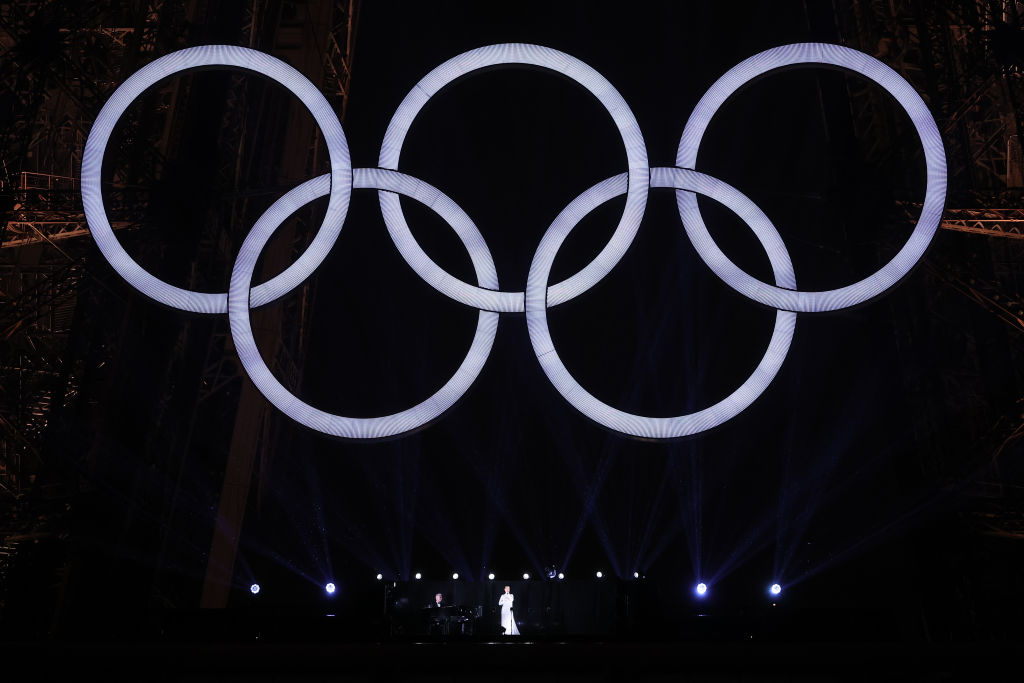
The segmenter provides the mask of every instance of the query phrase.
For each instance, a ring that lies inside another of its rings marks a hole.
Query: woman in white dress
[[[504,630],[504,635],[520,635],[515,621],[512,609],[513,607],[514,597],[510,591],[510,586],[504,586],[504,593],[500,597],[498,603],[501,607],[501,625]]]

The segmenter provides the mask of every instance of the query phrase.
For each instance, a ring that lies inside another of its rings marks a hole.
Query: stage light
[[[777,595],[781,593],[782,587],[777,583],[771,584],[770,591],[771,595]]]
[[[488,575],[488,579],[490,580],[494,580],[495,578],[495,574],[493,573],[489,573]]]
[[[331,594],[335,593],[336,587],[334,583],[328,583],[325,585],[325,589],[328,594]]]
[[[557,575],[557,569],[555,565],[549,565],[544,568],[544,573],[548,579],[555,579]]]
[[[601,571],[597,571],[596,574],[596,578],[600,579],[603,578],[603,574]]]
[[[530,576],[529,573],[524,573],[521,577],[525,580],[529,580]]]
[[[376,578],[378,581],[383,579],[383,575],[380,573],[379,572],[376,576]]]
[[[452,579],[454,580],[458,580],[459,576],[460,575],[456,572],[452,574]]]
[[[414,577],[416,580],[420,580],[422,577],[421,573],[417,572]]]
[[[707,587],[705,583],[702,582],[697,584],[695,588],[695,592],[700,596],[705,595],[707,591]]]
[[[255,595],[259,593],[261,589],[260,585],[257,583],[253,583],[250,587],[250,589],[251,593]]]
[[[634,571],[633,575],[634,579],[639,579],[640,577],[639,573],[636,571]]]
[[[565,577],[564,573],[560,573],[562,572],[558,573],[558,577],[556,577],[560,580],[564,579]]]

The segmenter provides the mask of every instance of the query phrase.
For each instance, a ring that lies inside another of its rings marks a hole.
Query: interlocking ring
[[[225,313],[227,309],[227,293],[205,293],[179,288],[154,277],[135,262],[120,245],[107,219],[101,191],[101,172],[104,153],[114,128],[128,107],[149,87],[159,81],[180,72],[196,68],[230,66],[253,71],[277,82],[295,94],[311,113],[323,132],[330,158],[332,182],[327,210],[320,229],[304,253],[284,271],[252,291],[252,305],[258,306],[268,303],[300,286],[323,261],[336,240],[346,217],[351,191],[352,169],[346,137],[340,123],[323,94],[299,72],[282,61],[262,52],[240,47],[216,45],[184,49],[162,57],[145,66],[120,85],[100,111],[91,129],[83,152],[81,189],[84,211],[92,235],[104,257],[123,278],[143,294],[170,307],[197,313]]]
[[[687,234],[701,258],[728,285],[745,296],[774,308],[805,312],[832,311],[856,305],[881,294],[908,273],[924,254],[940,223],[946,194],[946,161],[940,133],[925,103],[911,85],[892,69],[874,58],[853,49],[830,44],[808,43],[785,46],[768,50],[751,57],[734,67],[713,84],[697,104],[686,125],[677,152],[677,167],[695,168],[699,146],[705,130],[723,103],[746,83],[772,70],[794,65],[821,64],[845,68],[872,80],[892,95],[908,114],[922,142],[926,165],[926,192],[921,214],[909,240],[893,259],[874,274],[856,283],[834,290],[815,292],[804,292],[768,285],[747,274],[730,261],[711,238],[702,219],[695,194],[677,191],[678,208]]]
[[[415,117],[430,98],[455,79],[484,68],[499,65],[525,65],[545,68],[567,77],[586,88],[610,114],[620,133],[626,151],[629,183],[626,193],[626,205],[619,223],[608,243],[593,261],[576,274],[553,286],[548,295],[553,306],[562,303],[586,291],[606,275],[622,257],[634,238],[646,207],[649,173],[646,149],[641,131],[634,115],[622,97],[607,80],[592,68],[575,58],[551,48],[524,44],[500,44],[468,51],[440,65],[423,78],[408,94],[395,113],[384,136],[378,163],[381,168],[397,169],[402,146]],[[418,275],[443,294],[472,307],[502,312],[522,312],[524,308],[524,292],[496,292],[471,286],[455,278],[435,264],[418,245],[406,224],[397,195],[380,192],[380,204],[388,230],[401,254]]]
[[[560,361],[548,330],[544,292],[552,263],[562,242],[584,216],[599,205],[624,192],[625,176],[617,176],[592,187],[574,200],[555,220],[542,238],[529,271],[526,299],[526,312],[529,334],[536,355],[547,377],[562,396],[580,412],[610,429],[641,438],[671,438],[691,435],[718,425],[739,413],[761,395],[777,373],[788,352],[795,328],[796,314],[779,309],[770,343],[763,358],[751,376],[735,391],[714,405],[693,414],[664,418],[633,415],[604,404],[580,386]],[[674,188],[699,193],[716,199],[739,216],[749,225],[768,254],[776,281],[782,286],[796,288],[791,260],[781,238],[769,220],[751,200],[723,182],[695,171],[677,168],[653,168],[651,178],[652,187]]]
[[[311,201],[326,194],[331,184],[331,174],[326,174],[297,187],[273,204],[258,220],[243,242],[233,268],[228,295],[228,311],[232,336],[239,357],[251,381],[277,408],[299,423],[326,434],[345,438],[366,439],[385,438],[413,430],[434,419],[454,404],[468,389],[479,374],[490,352],[497,330],[499,314],[483,310],[479,312],[477,328],[469,352],[454,375],[440,390],[416,406],[392,415],[372,418],[353,418],[328,413],[306,404],[280,384],[263,360],[254,340],[249,317],[249,294],[253,273],[260,254],[275,230],[294,212]],[[381,169],[357,169],[354,178],[356,187],[391,191],[417,199],[434,210],[453,228],[469,252],[477,279],[483,287],[497,288],[497,276],[494,262],[476,226],[455,203],[427,183],[398,172]]]
[[[878,60],[849,48],[824,44],[796,44],[761,52],[731,69],[708,90],[688,120],[677,153],[677,167],[650,169],[639,124],[621,96],[605,78],[583,62],[551,48],[521,44],[500,44],[465,52],[434,69],[415,86],[397,109],[382,142],[378,168],[352,168],[344,132],[321,93],[297,71],[271,56],[241,47],[213,46],[181,50],[152,62],[122,84],[100,112],[87,141],[83,157],[82,196],[89,228],[106,260],[137,290],[164,304],[196,313],[228,313],[234,343],[246,373],[268,400],[295,421],[326,434],[349,439],[375,439],[407,433],[440,416],[468,390],[488,358],[496,333],[499,313],[525,311],[532,346],[545,374],[563,397],[580,412],[606,427],[637,437],[661,439],[691,435],[719,425],[748,407],[771,383],[785,359],[793,337],[797,312],[831,311],[855,305],[881,294],[907,273],[923,255],[941,220],[946,186],[945,156],[938,128],[922,100],[907,82]],[[799,64],[823,64],[845,68],[873,80],[893,95],[910,116],[925,148],[927,187],[922,213],[906,246],[874,275],[844,288],[819,292],[797,291],[793,267],[781,236],[763,212],[737,188],[694,170],[701,138],[718,108],[743,84],[777,68]],[[295,93],[318,121],[327,143],[332,172],[303,183],[280,198],[259,218],[243,242],[232,269],[229,292],[216,294],[182,289],[159,280],[141,268],[120,246],[107,220],[101,194],[100,174],[105,147],[120,116],[148,86],[177,72],[204,66],[238,67],[266,75]],[[692,414],[665,418],[632,415],[604,404],[586,391],[569,373],[557,355],[547,324],[547,309],[581,295],[611,271],[625,253],[639,228],[650,187],[675,189],[683,226],[701,258],[717,276],[742,295],[777,309],[775,327],[765,355],[749,378],[724,400]],[[249,308],[271,302],[300,285],[323,261],[341,231],[352,189],[377,189],[386,227],[401,255],[426,282],[450,298],[480,310],[477,328],[466,358],[445,385],[425,401],[391,416],[355,418],[331,414],[308,405],[281,385],[264,362],[256,346],[249,318]],[[479,229],[458,205],[437,188],[397,170],[402,147],[413,121],[426,102],[454,79],[494,65],[532,65],[559,72],[588,89],[607,110],[622,136],[628,171],[598,183],[569,203],[545,232],[534,255],[524,291],[500,291],[493,258]],[[733,265],[711,238],[699,212],[696,193],[715,199],[738,215],[754,233],[769,257],[776,284],[763,283]],[[560,283],[548,286],[551,265],[562,243],[579,221],[602,203],[625,193],[627,204],[610,241],[590,264]],[[470,255],[478,285],[462,282],[433,262],[414,239],[400,207],[399,193],[429,206],[453,228]],[[296,209],[329,194],[328,210],[319,231],[303,254],[281,274],[254,288],[251,283],[259,255],[274,232]]]

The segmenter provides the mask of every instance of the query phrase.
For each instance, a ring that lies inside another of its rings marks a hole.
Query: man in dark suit
[[[442,593],[438,593],[434,596],[434,600],[428,605],[428,609],[432,614],[435,609],[439,612],[428,619],[428,634],[433,634],[448,635],[448,621],[447,614],[439,611],[444,606]]]

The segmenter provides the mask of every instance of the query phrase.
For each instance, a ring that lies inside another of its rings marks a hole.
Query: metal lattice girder
[[[340,120],[344,120],[352,72],[352,65],[360,0],[337,0],[334,5],[331,30],[328,35],[324,56],[324,78],[322,90],[327,98],[335,107]]]
[[[66,355],[67,343],[77,300],[77,291],[82,275],[81,264],[73,262],[64,266],[30,265],[7,266],[0,271],[0,467],[4,488],[16,493],[22,489],[24,464],[39,462],[38,445],[42,442],[52,408],[72,400],[79,385],[69,371]]]
[[[123,69],[132,69],[140,53],[152,52],[162,17],[163,0],[153,0],[140,7],[118,9],[101,3],[27,2],[0,3],[0,89],[12,93],[8,109],[0,113],[0,192],[13,198],[13,202],[0,206],[0,238],[6,248],[44,241],[40,233],[61,238],[82,234],[79,230],[85,228],[76,188],[85,137],[95,113],[120,82]],[[156,179],[162,166],[161,145],[135,145],[131,165],[150,170],[145,178]],[[116,222],[121,222],[117,193],[124,169],[115,172],[110,208]],[[137,139],[137,122],[127,121],[125,138]],[[10,228],[18,233],[10,245],[1,232],[12,222]],[[156,100],[168,100],[163,90],[152,95]],[[80,228],[53,225],[60,223],[80,223]],[[66,212],[61,217],[40,213],[51,211]],[[165,125],[160,133],[164,141],[169,133]]]
[[[977,209],[947,209],[940,225],[944,229],[1016,239],[1024,239],[1024,208],[979,208]]]
[[[13,197],[13,202],[7,221],[0,248],[11,248],[42,243],[51,243],[89,234],[81,204],[78,177],[23,171]],[[117,216],[131,215],[132,220],[112,220],[111,225],[116,230],[134,227],[142,219],[142,212],[137,202],[132,210],[121,209],[126,203],[116,191],[112,196],[111,205]]]
[[[1014,239],[1024,239],[1024,207],[1010,207],[1004,208],[985,207],[981,208],[946,208],[940,224],[941,229]],[[898,202],[908,222],[913,223],[921,210],[920,203]]]
[[[101,8],[85,3],[37,2],[12,2],[3,4],[0,10],[0,43],[5,48],[0,55],[0,73],[5,75],[3,85],[18,98],[2,149],[7,174],[40,169],[72,175],[76,166],[76,151],[80,153],[84,140],[82,116],[108,95],[118,80],[119,46],[123,48],[125,34],[133,31],[129,28],[106,28],[98,26]],[[39,41],[47,42],[46,49],[39,49]]]
[[[41,269],[30,269],[15,268],[0,275],[0,339],[9,340],[20,330],[24,330],[52,313],[55,306],[65,299],[74,297],[82,277],[82,265],[76,261],[59,268]],[[54,331],[51,325],[42,331],[49,332]]]
[[[960,190],[997,192],[1024,184],[1020,143],[1022,126],[1021,107],[1024,102],[1024,80],[1021,69],[1003,49],[1006,40],[1020,39],[1022,28],[1014,4],[984,0],[954,0],[938,3],[922,3],[915,0],[836,0],[836,21],[844,42],[881,59],[914,85],[927,101],[942,130],[947,149],[950,176]],[[855,129],[870,161],[885,163],[897,147],[889,143],[898,138],[906,125],[877,89],[855,79],[848,80]]]
[[[0,248],[12,248],[41,243],[50,243],[85,236],[89,231],[83,216],[74,221],[72,217],[65,217],[69,220],[14,220],[8,222]],[[122,221],[111,222],[111,227],[115,230],[123,230],[128,228],[137,227],[137,223]]]
[[[946,284],[975,302],[983,308],[996,316],[1018,332],[1024,332],[1024,301],[1018,296],[1010,296],[1005,293],[1000,285],[979,277],[965,277],[953,272],[944,272],[932,266],[931,271]]]

